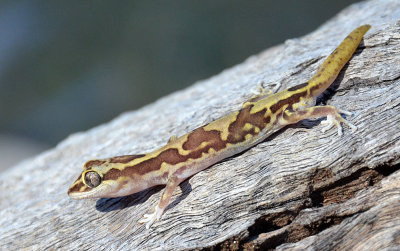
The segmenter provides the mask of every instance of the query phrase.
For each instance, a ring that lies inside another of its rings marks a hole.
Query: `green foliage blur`
[[[112,119],[122,112],[136,109],[160,97],[218,73],[269,47],[283,42],[287,39],[300,36],[311,32],[342,9],[355,1],[344,0],[330,1],[311,0],[307,1],[234,1],[230,0],[174,1],[38,1],[17,0],[0,2],[0,133],[11,133],[53,145],[74,132],[84,130]]]

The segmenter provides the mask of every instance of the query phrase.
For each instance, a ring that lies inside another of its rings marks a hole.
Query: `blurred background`
[[[88,129],[112,119],[122,112],[136,109],[158,98],[216,74],[271,46],[279,44],[287,39],[304,35],[312,31],[345,7],[357,1],[346,0],[326,1],[315,0],[301,1],[292,0],[280,1],[235,1],[229,0],[163,1],[42,1],[15,0],[0,2],[0,160],[0,171],[55,145],[71,133]]]

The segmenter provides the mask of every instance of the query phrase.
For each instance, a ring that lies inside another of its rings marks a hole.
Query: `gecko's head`
[[[143,156],[144,155],[126,155],[124,156],[120,156],[107,159],[89,161],[84,164],[82,172],[76,180],[70,187],[67,194],[73,199],[100,198],[107,198],[123,196],[137,192],[142,190],[143,184],[137,180],[133,180],[131,170],[133,166],[132,161]]]
[[[84,167],[82,172],[76,180],[70,187],[68,190],[68,194],[71,198],[76,199],[94,198],[111,197],[107,195],[112,193],[113,188],[111,183],[104,180],[104,175],[107,169],[107,160],[93,160],[85,163]]]

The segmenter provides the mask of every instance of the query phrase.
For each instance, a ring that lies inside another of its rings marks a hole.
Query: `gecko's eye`
[[[84,174],[84,182],[88,187],[93,188],[99,186],[101,182],[101,178],[99,174],[97,172],[93,171],[89,171]]]

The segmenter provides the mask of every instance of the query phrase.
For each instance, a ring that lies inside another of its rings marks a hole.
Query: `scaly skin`
[[[166,145],[157,150],[146,154],[121,156],[105,159],[87,161],[81,174],[68,190],[68,195],[74,199],[114,197],[124,196],[138,192],[150,187],[162,184],[166,186],[160,201],[152,214],[146,214],[140,222],[146,224],[147,229],[156,220],[160,218],[168,204],[174,190],[182,181],[221,160],[241,152],[262,141],[270,135],[285,126],[306,119],[327,116],[328,129],[333,125],[337,126],[339,135],[342,135],[341,123],[345,123],[355,130],[355,126],[343,119],[339,113],[348,113],[331,106],[313,106],[315,99],[331,85],[345,64],[349,61],[364,35],[369,29],[371,25],[362,25],[351,32],[337,48],[327,58],[314,76],[309,81],[271,95],[263,94],[255,97],[244,103],[241,109],[192,131],[180,137],[172,136]]]

